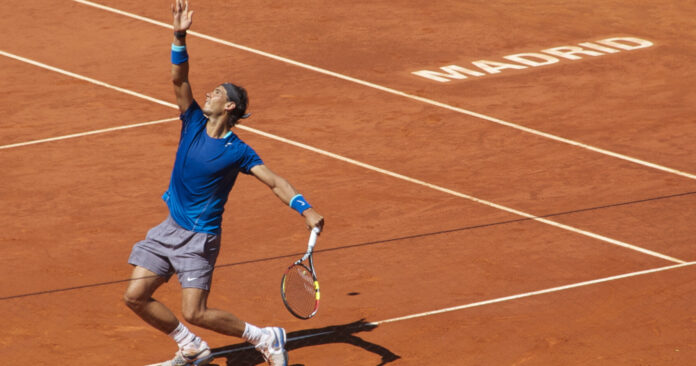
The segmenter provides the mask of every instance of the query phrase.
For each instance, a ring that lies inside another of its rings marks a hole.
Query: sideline
[[[97,134],[140,127],[157,124],[175,121],[179,119],[177,116],[173,118],[170,118],[133,124],[114,127],[66,135],[24,142],[5,145],[0,145],[0,150],[42,143],[62,140]]]

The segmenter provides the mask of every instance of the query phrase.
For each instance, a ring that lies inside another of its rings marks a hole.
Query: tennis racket
[[[317,313],[319,305],[320,295],[320,290],[313,261],[313,250],[316,243],[320,228],[314,227],[311,232],[308,244],[308,248],[303,257],[291,265],[285,272],[281,281],[281,295],[284,304],[291,314],[300,319],[309,319]],[[303,264],[307,260],[308,266]]]

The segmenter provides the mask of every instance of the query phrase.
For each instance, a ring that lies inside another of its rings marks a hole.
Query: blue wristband
[[[187,52],[186,47],[185,45],[179,46],[172,44],[171,51],[171,60],[172,64],[174,64],[178,65],[188,61],[188,56]]]
[[[304,198],[301,194],[297,194],[291,199],[289,204],[291,208],[298,212],[300,214],[301,214],[306,210],[312,207]]]

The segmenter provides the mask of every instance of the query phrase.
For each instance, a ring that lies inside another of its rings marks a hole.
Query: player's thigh
[[[195,323],[197,318],[203,315],[207,308],[207,300],[209,291],[198,288],[182,288],[182,314],[187,321]]]

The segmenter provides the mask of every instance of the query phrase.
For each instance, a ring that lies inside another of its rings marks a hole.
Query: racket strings
[[[289,308],[302,317],[309,317],[315,311],[316,305],[316,290],[312,275],[304,266],[296,265],[288,270],[284,278],[283,285],[284,299]]]

